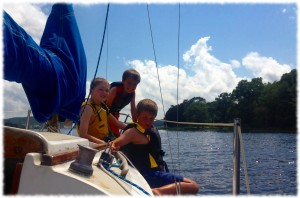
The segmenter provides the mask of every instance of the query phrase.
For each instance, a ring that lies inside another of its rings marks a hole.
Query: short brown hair
[[[97,85],[104,83],[108,84],[109,86],[109,82],[104,78],[99,77],[95,78],[95,79],[91,81],[90,89],[94,89]]]
[[[137,114],[139,115],[142,111],[146,111],[152,114],[156,117],[158,110],[157,104],[152,100],[150,99],[144,99],[140,101],[139,102],[137,105]]]
[[[122,77],[122,81],[126,80],[127,78],[131,78],[138,82],[139,83],[141,79],[139,72],[134,69],[129,69],[125,71],[124,70]]]

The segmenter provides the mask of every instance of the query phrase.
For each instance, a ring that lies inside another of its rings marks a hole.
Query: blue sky
[[[156,57],[156,63],[152,46],[150,29],[148,20],[147,5],[142,3],[119,4],[115,3],[110,4],[107,33],[97,76],[105,77],[111,82],[121,80],[122,72],[129,68],[135,68],[141,73],[142,80],[137,89],[137,101],[143,98],[151,98],[158,103],[160,110],[158,118],[163,118],[163,109],[166,111],[170,106],[187,99],[199,96],[211,101],[220,94],[224,92],[231,93],[240,80],[262,77],[265,83],[280,80],[281,75],[297,67],[297,4],[292,2],[288,3],[213,3],[180,3],[180,23],[179,22],[179,3],[157,3],[148,5]],[[92,79],[95,72],[102,39],[107,3],[100,2],[91,4],[73,4],[88,62],[88,82]],[[48,15],[51,9],[51,4],[20,4],[3,3],[3,7],[38,43]],[[20,85],[3,80],[4,104],[4,111],[23,110],[29,108],[28,103]],[[156,67],[157,63],[164,104],[163,108],[160,94]],[[178,102],[176,93],[177,88],[178,60],[179,59],[179,91]],[[179,45],[178,51],[178,40],[179,24],[180,24]]]
[[[186,51],[202,37],[211,37],[207,43],[212,47],[212,54],[222,62],[228,62],[235,59],[240,61],[248,52],[258,52],[261,56],[274,58],[281,64],[288,64],[295,67],[296,63],[296,21],[295,4],[210,4],[181,4],[180,23],[180,65],[183,66],[182,54]],[[108,60],[110,67],[122,70],[125,67],[124,60],[143,59],[154,60],[150,31],[147,14],[147,8],[146,4],[117,4],[111,4],[110,9],[108,23]],[[178,4],[150,4],[149,8],[151,24],[158,64],[167,65],[177,65],[178,26],[179,24]],[[75,6],[75,12],[80,13],[77,18],[84,44],[89,47],[86,49],[89,65],[91,68],[95,67],[100,48],[101,36],[103,31],[106,8],[106,4],[102,5],[94,6],[87,8],[83,6]],[[251,72],[246,71],[244,67],[240,67],[234,71],[239,75],[249,77],[255,77]],[[120,78],[121,72],[116,73],[108,71],[108,79],[117,80]],[[106,62],[106,44],[103,50],[102,64]],[[88,71],[93,73],[92,69]]]

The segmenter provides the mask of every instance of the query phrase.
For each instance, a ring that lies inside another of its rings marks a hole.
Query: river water
[[[233,141],[233,132],[215,132],[209,131],[193,132],[189,131],[179,132],[160,130],[163,149],[166,153],[164,158],[169,167],[170,171],[195,180],[200,186],[199,195],[228,195],[232,194],[232,189]],[[245,151],[246,164],[250,187],[250,194],[255,195],[297,195],[297,135],[293,133],[242,133],[243,142]],[[242,153],[241,151],[240,178],[240,194],[247,194],[247,191],[243,166]]]
[[[164,158],[171,172],[193,179],[200,185],[199,195],[232,195],[233,153],[233,132],[199,131],[173,131],[159,130],[162,140],[162,147],[166,154]],[[297,137],[296,133],[242,133],[242,135],[249,183],[251,195],[297,195]],[[241,152],[240,161],[240,195],[246,195],[247,191],[242,154]],[[71,135],[78,135],[73,130]]]

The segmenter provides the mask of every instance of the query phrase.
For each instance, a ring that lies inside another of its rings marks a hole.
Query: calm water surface
[[[171,172],[184,175],[186,177],[191,178],[198,182],[201,186],[199,195],[215,195],[232,194],[232,180],[233,148],[232,144],[234,135],[230,132],[191,132],[187,131],[183,132],[175,132],[160,130],[162,140],[163,148],[166,153],[165,159]],[[297,195],[297,154],[296,150],[297,142],[297,135],[289,133],[243,133],[242,136],[245,149],[246,163],[250,187],[250,193],[253,195]],[[240,194],[247,194],[243,165],[241,155],[241,171]]]
[[[200,188],[199,195],[232,195],[232,178],[233,168],[232,170],[233,159],[232,155],[233,151],[233,132],[211,132],[213,131],[199,132],[191,131],[180,132],[160,130],[163,149],[166,154],[164,158],[169,167],[170,171],[193,179],[200,184]],[[243,142],[245,149],[246,163],[250,187],[250,194],[255,195],[297,195],[297,154],[296,150],[297,144],[297,134],[287,133],[242,133]],[[240,194],[246,195],[247,191],[242,160],[242,154],[241,152],[240,177]],[[71,135],[78,135],[73,130]]]

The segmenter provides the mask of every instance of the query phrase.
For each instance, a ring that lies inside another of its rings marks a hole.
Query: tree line
[[[166,113],[165,118],[167,120],[183,122],[218,123],[232,123],[235,118],[240,118],[241,122],[242,128],[254,130],[291,131],[296,132],[296,119],[297,87],[296,82],[297,76],[296,69],[294,69],[289,73],[283,74],[280,80],[272,83],[263,83],[263,78],[254,78],[250,81],[246,80],[241,80],[236,87],[231,93],[223,92],[211,102],[208,102],[203,98],[199,96],[188,100],[184,100],[181,104],[171,106]],[[168,123],[167,126],[176,126],[178,125]]]

